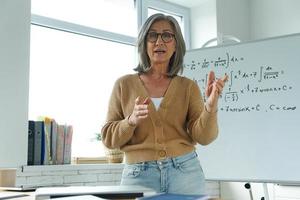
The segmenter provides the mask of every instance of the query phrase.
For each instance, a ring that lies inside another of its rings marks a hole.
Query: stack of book
[[[47,117],[43,117],[37,121],[29,120],[28,123],[28,156],[27,165],[48,165],[71,164],[71,151],[73,131],[73,127],[70,125],[62,125],[58,124],[55,120]]]

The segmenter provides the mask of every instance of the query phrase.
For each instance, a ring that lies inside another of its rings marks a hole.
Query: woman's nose
[[[155,43],[156,43],[157,45],[162,44],[165,42],[162,40],[162,36],[160,35],[158,35],[158,37]]]

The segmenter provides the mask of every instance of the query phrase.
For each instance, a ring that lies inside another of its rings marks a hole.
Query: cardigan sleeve
[[[195,141],[200,144],[204,145],[208,145],[209,144],[217,138],[218,134],[217,113],[210,113],[206,110],[204,102],[200,92],[200,90],[197,84],[193,82],[192,86],[191,86],[189,95],[190,95],[189,107],[188,116],[188,131],[193,139]]]
[[[117,80],[113,88],[111,96],[109,102],[108,111],[105,124],[104,125],[101,132],[102,134],[102,141],[105,146],[109,148],[119,148],[121,147],[128,142],[133,135],[134,134],[135,126],[130,125],[128,121],[129,116],[124,116],[123,110],[122,107],[122,100],[123,96],[121,87],[122,85],[121,79]],[[130,94],[124,94],[125,97],[129,95]]]

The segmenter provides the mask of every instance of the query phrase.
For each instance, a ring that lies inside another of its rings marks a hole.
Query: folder
[[[28,123],[28,148],[27,161],[27,165],[33,165],[34,163],[34,130],[35,122],[31,120],[29,120]]]
[[[44,140],[44,122],[42,121],[35,121],[34,126],[34,161],[34,165],[41,165],[42,163],[43,157],[42,153],[44,150],[44,144],[42,144]]]

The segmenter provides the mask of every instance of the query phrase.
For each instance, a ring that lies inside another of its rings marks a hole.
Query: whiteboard
[[[190,78],[197,82],[204,97],[207,75],[210,70],[214,71],[217,77],[223,77],[226,72],[229,76],[229,80],[219,100],[218,111],[219,136],[214,142],[207,146],[197,146],[197,152],[207,180],[236,181],[241,181],[300,184],[300,178],[300,52],[300,34],[286,36],[227,46],[197,49],[189,51],[185,55],[183,76]]]

